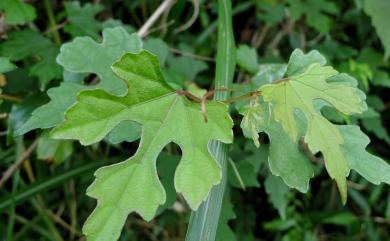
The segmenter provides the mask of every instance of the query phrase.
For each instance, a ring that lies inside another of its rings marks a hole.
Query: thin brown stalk
[[[190,58],[206,61],[210,62],[214,62],[216,61],[212,58],[206,56],[202,56],[198,55],[183,51],[180,50],[175,48],[170,48],[171,52],[185,56],[192,57]]]
[[[36,139],[30,146],[15,163],[7,169],[6,173],[5,171],[0,181],[0,186],[1,188],[13,174],[14,172],[18,170],[18,169],[23,163],[32,153],[34,151],[38,144],[38,139]]]
[[[23,102],[23,99],[18,97],[13,96],[4,94],[0,94],[0,99],[1,99],[5,100],[19,103]]]

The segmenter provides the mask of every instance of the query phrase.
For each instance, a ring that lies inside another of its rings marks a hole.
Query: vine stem
[[[212,141],[209,145],[209,150],[219,163],[222,169],[222,179],[219,185],[215,186],[212,188],[208,197],[201,205],[197,211],[192,212],[186,237],[186,241],[215,241],[216,237],[226,183],[228,155],[228,147],[227,145],[217,141]],[[231,4],[230,0],[218,0],[218,39],[216,68],[215,85],[215,89],[229,89],[232,82],[235,68],[235,48],[233,31],[232,26],[232,21]],[[230,93],[229,91],[216,91],[214,95],[214,100],[223,101],[229,97]]]

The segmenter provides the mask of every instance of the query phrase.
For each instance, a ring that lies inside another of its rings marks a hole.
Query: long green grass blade
[[[191,216],[186,238],[186,241],[214,241],[216,236],[226,183],[228,152],[228,145],[215,141],[210,143],[209,148],[211,152],[219,162],[222,168],[223,176],[221,183],[217,186],[213,187],[207,200],[201,205],[197,211],[193,212]],[[235,46],[232,25],[232,19],[231,4],[230,0],[218,0],[218,37],[217,60],[216,66],[215,89],[229,88],[232,82],[235,68]],[[224,100],[228,98],[229,92],[217,91],[214,97],[215,100]]]

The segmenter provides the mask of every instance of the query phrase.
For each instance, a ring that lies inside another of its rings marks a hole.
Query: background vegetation
[[[98,167],[122,160],[134,153],[138,145],[139,133],[121,131],[110,135],[104,141],[83,148],[78,142],[50,140],[47,129],[61,111],[68,97],[75,91],[62,86],[70,82],[89,87],[98,84],[102,77],[99,73],[77,74],[65,70],[56,61],[61,45],[80,36],[88,36],[95,41],[102,42],[102,30],[121,26],[131,34],[141,28],[161,2],[156,0],[74,1],[0,0],[0,84],[2,90],[0,112],[1,123],[0,158],[0,169],[3,174],[0,183],[0,240],[83,240],[80,228],[95,206],[95,201],[84,194],[93,179],[93,173]],[[390,101],[388,93],[390,85],[390,70],[386,52],[372,24],[371,16],[378,16],[365,5],[364,0],[245,0],[233,2],[233,27],[237,47],[237,68],[234,81],[238,84],[250,84],[268,76],[262,75],[271,63],[285,63],[295,47],[306,51],[318,49],[337,70],[353,75],[359,82],[359,87],[367,94],[368,112],[348,118],[332,112],[326,114],[335,123],[357,123],[372,140],[367,150],[387,160],[390,156],[388,129]],[[373,186],[354,172],[348,184],[348,203],[343,206],[338,195],[337,188],[327,175],[320,157],[315,158],[316,176],[312,179],[309,192],[305,194],[289,188],[278,178],[270,175],[267,162],[268,140],[266,135],[260,135],[261,148],[257,149],[251,140],[244,138],[239,127],[235,129],[235,143],[231,146],[228,170],[228,183],[217,237],[218,241],[287,240],[291,241],[338,240],[390,240],[390,191],[387,185]],[[163,67],[165,76],[172,86],[189,90],[199,95],[212,88],[215,68],[217,13],[217,2],[197,0],[189,1],[179,0],[161,16],[157,22],[145,33],[144,47],[157,55]],[[120,240],[152,241],[157,240],[184,240],[190,211],[182,197],[176,195],[173,186],[173,172],[180,158],[180,149],[175,145],[169,145],[158,158],[158,172],[167,191],[167,203],[159,209],[158,216],[148,224],[135,214],[129,216]],[[30,114],[38,107],[51,102],[50,108],[34,121]],[[231,112],[237,116],[236,127],[241,119],[233,107]],[[88,59],[88,55],[80,54],[79,59]],[[96,52],[91,48],[91,57]]]

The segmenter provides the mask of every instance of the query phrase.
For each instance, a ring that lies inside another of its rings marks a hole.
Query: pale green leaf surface
[[[125,221],[127,216],[131,212],[137,212],[147,220],[152,219],[158,206],[163,204],[166,198],[165,192],[157,176],[155,163],[157,156],[164,146],[171,142],[178,144],[182,150],[183,156],[176,170],[174,181],[177,192],[181,192],[191,207],[195,210],[207,196],[212,186],[218,184],[221,178],[221,167],[208,151],[208,143],[212,140],[218,140],[227,143],[232,142],[232,120],[228,114],[226,105],[213,101],[206,103],[210,121],[205,122],[200,112],[200,104],[191,102],[184,97],[177,94],[163,79],[158,58],[145,50],[137,54],[128,53],[112,66],[114,72],[128,84],[129,90],[125,96],[114,96],[102,90],[90,90],[84,91],[79,94],[77,103],[66,112],[66,121],[53,130],[52,136],[56,138],[69,139],[78,139],[84,145],[95,143],[103,138],[116,126],[123,121],[130,120],[140,123],[143,127],[140,145],[135,155],[126,161],[99,169],[96,173],[96,179],[87,192],[91,197],[98,199],[98,206],[86,223],[83,230],[89,240],[116,240]]]
[[[371,17],[373,26],[374,26],[379,37],[385,50],[385,57],[387,60],[390,55],[390,29],[388,25],[389,20],[388,15],[390,8],[390,1],[386,0],[364,0],[364,9],[367,14]]]
[[[128,34],[124,28],[120,27],[103,30],[103,43],[98,43],[89,37],[77,37],[72,42],[62,45],[60,53],[57,58],[57,62],[70,72],[81,73],[92,73],[98,75],[100,82],[94,87],[103,89],[113,94],[125,94],[127,87],[125,83],[116,76],[115,76],[110,68],[110,66],[126,52],[131,52],[135,53],[140,51],[142,47],[142,43],[137,34]]]
[[[324,62],[310,63],[316,61],[315,59],[321,60],[316,52],[312,52],[305,56],[301,54],[301,50],[295,50],[289,63],[287,70],[287,79],[279,83],[275,84],[264,85],[259,89],[262,93],[265,102],[272,104],[272,116],[282,124],[284,130],[296,141],[298,134],[297,122],[295,115],[297,110],[304,115],[307,121],[307,128],[304,139],[313,153],[321,152],[324,156],[326,168],[331,178],[336,180],[344,203],[346,200],[346,192],[347,190],[345,177],[348,175],[349,171],[346,159],[341,150],[340,145],[344,143],[343,138],[338,129],[325,118],[321,114],[315,107],[314,102],[320,100],[325,102],[346,115],[364,112],[366,108],[364,100],[365,96],[356,86],[356,81],[347,75],[339,73],[331,67],[327,66],[323,66]],[[306,57],[308,65],[305,70],[303,63],[295,64],[296,56]]]
[[[142,128],[141,127],[138,123],[131,121],[124,121],[120,123],[109,133],[108,138],[108,140],[113,144],[118,144],[125,141],[130,142],[132,142],[139,139],[141,135]]]
[[[3,73],[5,73],[13,70],[17,68],[17,66],[12,63],[9,59],[4,57],[0,57],[0,74]]]
[[[33,6],[24,2],[23,0],[1,0],[0,3],[0,10],[5,12],[5,22],[8,24],[24,24],[33,21],[36,17],[36,12]]]
[[[250,47],[246,45],[241,45],[237,48],[236,53],[236,59],[237,63],[240,67],[253,74],[257,72],[259,70],[259,66],[257,58],[257,54],[256,49]]]
[[[270,118],[269,114],[270,106],[266,104],[259,104],[258,101],[251,100],[248,105],[248,101],[240,101],[235,104],[240,113],[244,116],[241,125],[241,127],[245,136],[254,140],[255,145],[257,145],[259,132],[266,132],[270,140],[269,151],[265,158],[268,162],[273,175],[280,176],[289,187],[295,188],[302,192],[307,192],[309,188],[309,182],[314,173],[313,167],[308,158],[298,145],[292,140],[279,123]],[[246,94],[274,81],[282,79],[288,66],[284,64],[265,64],[260,66],[259,71],[249,84],[236,85],[235,88],[238,95]],[[308,55],[310,58],[306,59],[302,52],[295,52],[291,58],[296,60],[293,65],[289,65],[289,71],[295,73],[303,72],[305,67],[299,63],[311,64],[314,61],[326,61],[323,57],[316,52],[313,52]],[[298,121],[299,129],[299,134],[304,134],[304,121]],[[260,163],[264,157],[258,156],[253,159],[253,163]]]
[[[64,30],[69,33],[74,37],[87,35],[92,37],[96,39],[99,37],[99,32],[102,26],[96,19],[95,21],[95,15],[102,11],[104,7],[98,4],[92,4],[88,3],[83,6],[80,5],[80,2],[76,1],[70,2],[64,2],[65,9],[69,23],[69,24],[65,25]]]
[[[358,126],[346,125],[348,126],[337,126],[343,136],[346,142],[342,145],[342,150],[345,154],[350,168],[356,171],[366,179],[372,183],[377,185],[381,183],[385,183],[390,184],[390,165],[380,158],[371,154],[365,150],[370,141],[368,137],[362,132]]]

